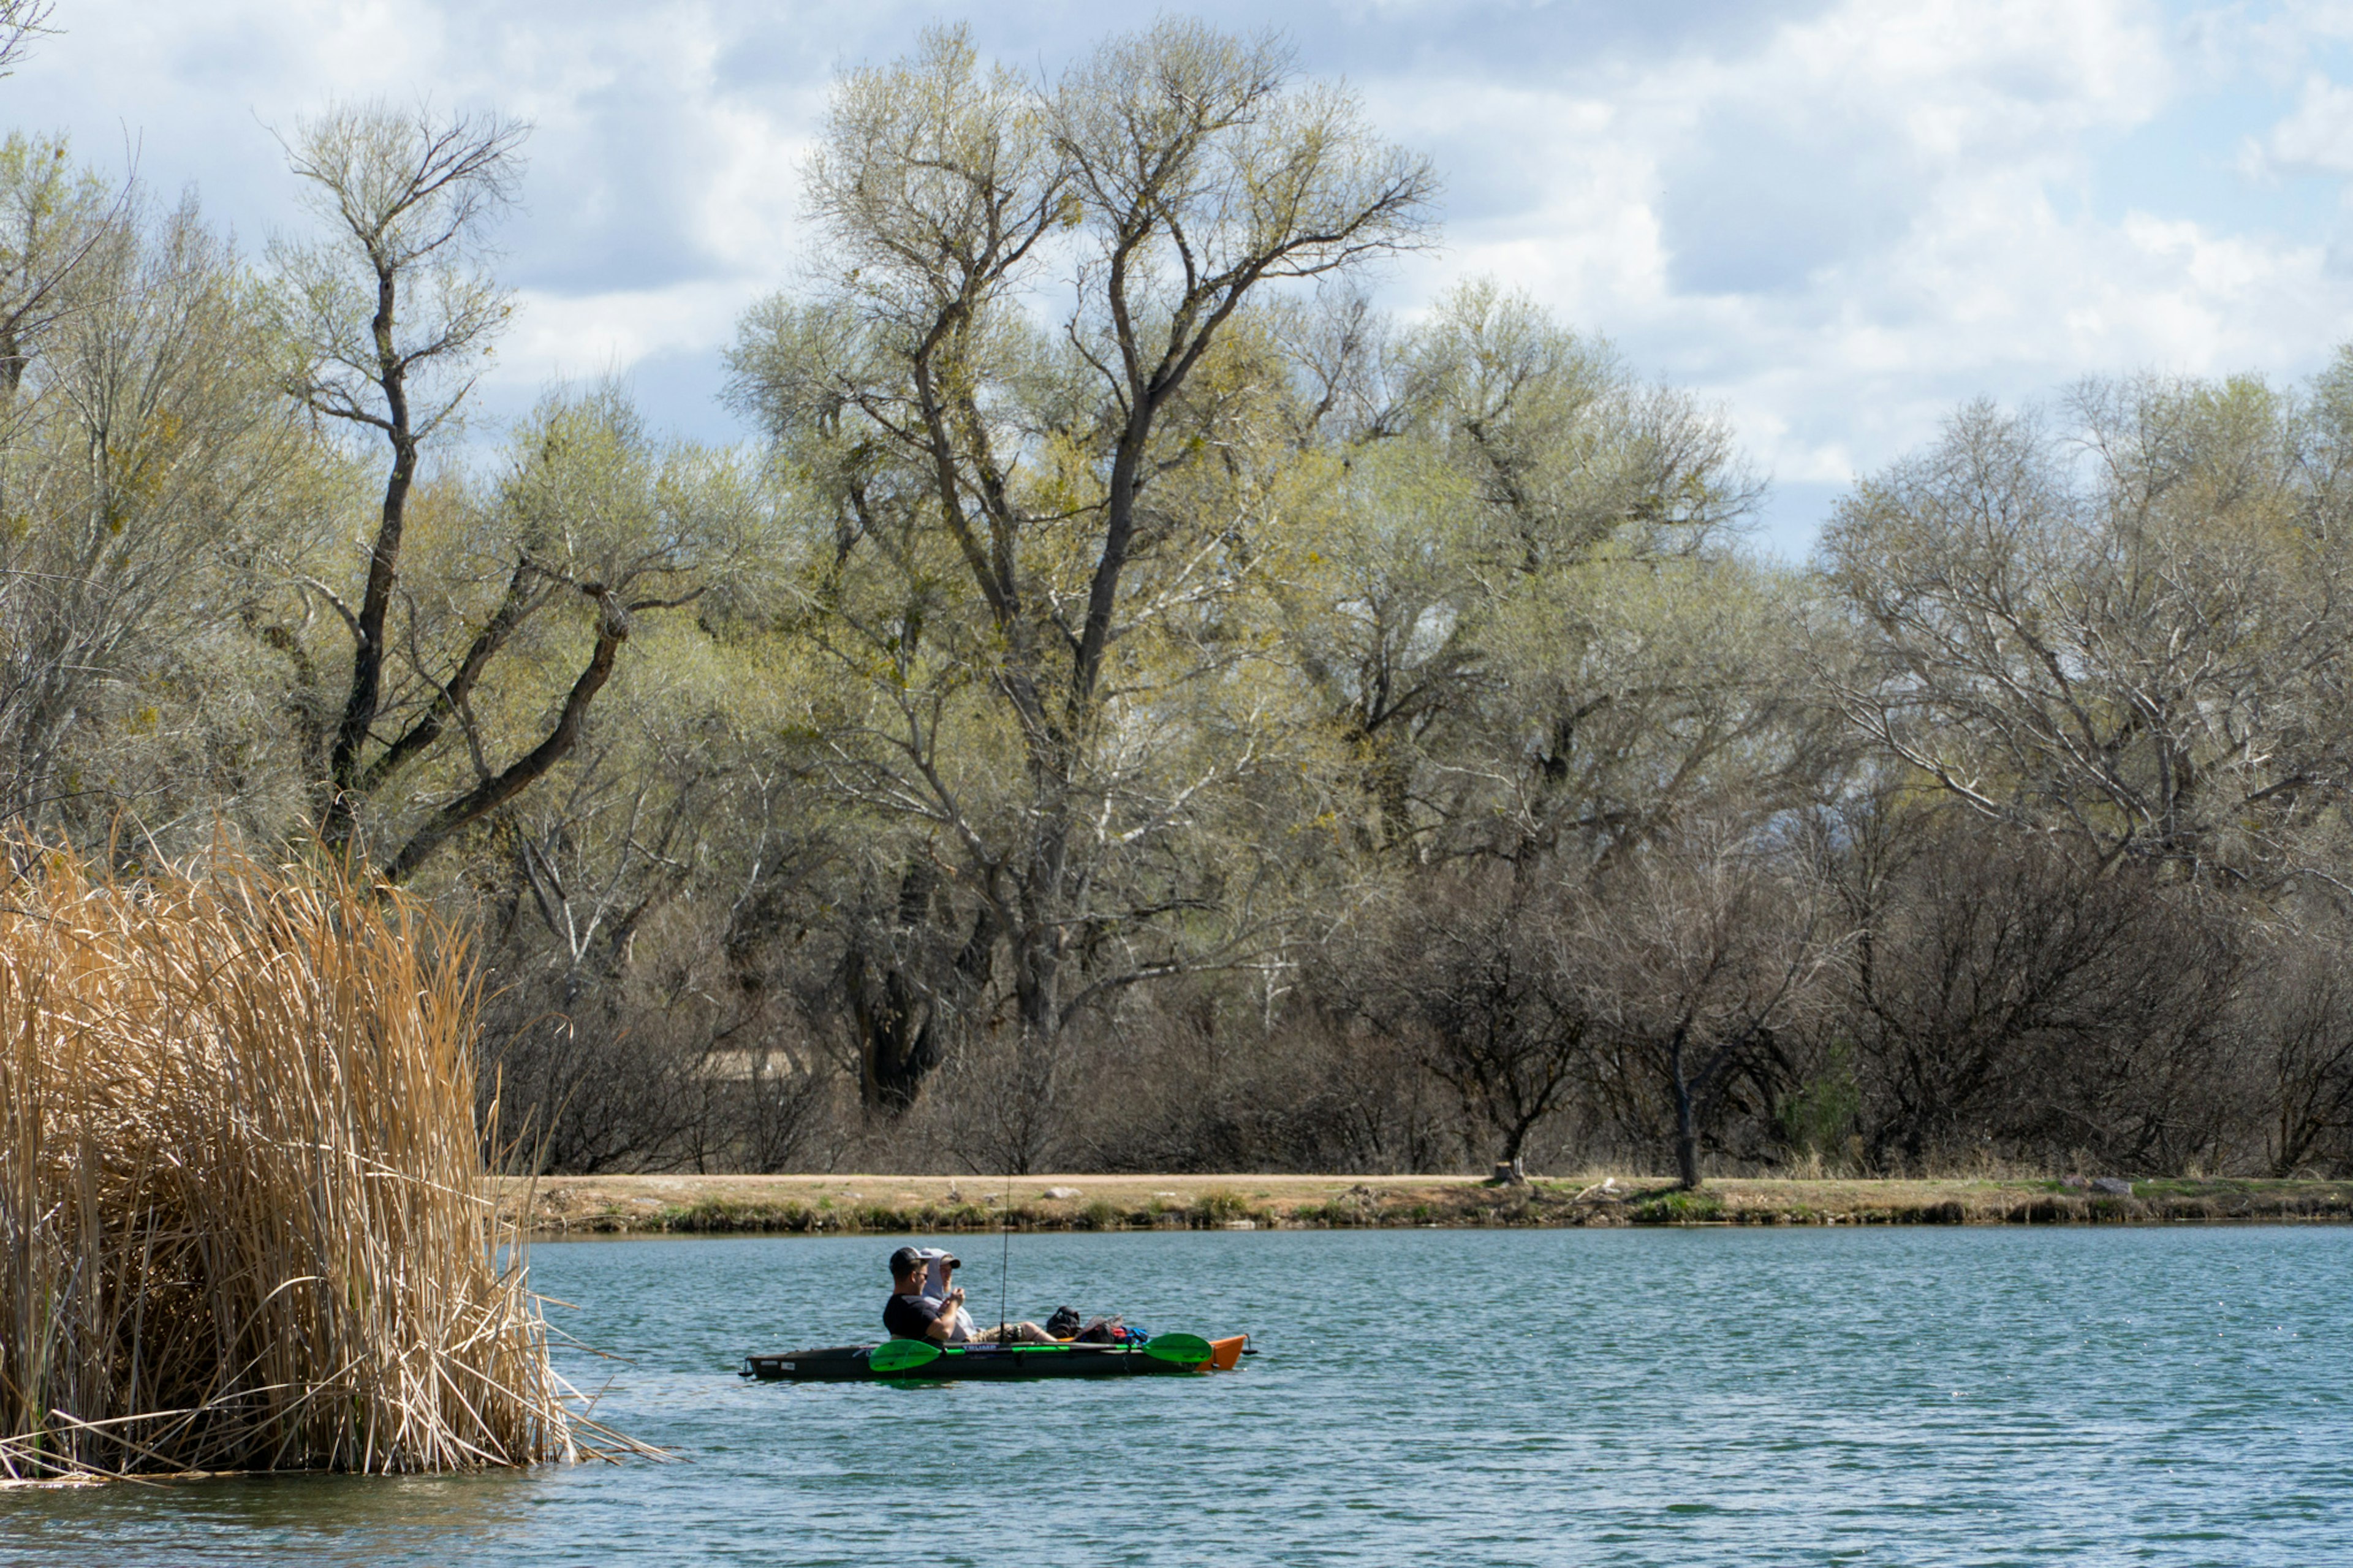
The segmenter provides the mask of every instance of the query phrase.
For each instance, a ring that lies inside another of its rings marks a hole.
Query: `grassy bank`
[[[541,1236],[761,1233],[831,1235],[991,1231],[1007,1212],[1017,1228],[1034,1230],[1689,1225],[2054,1224],[2353,1220],[2353,1182],[2165,1179],[2132,1182],[2130,1195],[2041,1180],[1711,1180],[1696,1194],[1677,1193],[1664,1179],[1592,1176],[1498,1186],[1467,1177],[1238,1176],[1031,1176],[1006,1184],[913,1176],[628,1176],[553,1178],[507,1184],[503,1202],[516,1219]]]

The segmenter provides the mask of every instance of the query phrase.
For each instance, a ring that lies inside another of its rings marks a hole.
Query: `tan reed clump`
[[[549,1367],[546,1325],[525,1285],[519,1241],[490,1205],[474,1096],[476,979],[461,942],[397,897],[226,857],[204,872],[110,879],[66,854],[19,842],[10,847],[22,873],[0,893],[0,1475],[16,1478],[145,1470],[322,1468],[366,1472],[425,1471],[575,1458],[581,1451],[565,1387]]]

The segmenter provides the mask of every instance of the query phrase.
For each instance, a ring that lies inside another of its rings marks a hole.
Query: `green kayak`
[[[1247,1334],[1210,1341],[1188,1333],[1162,1334],[1141,1345],[1079,1343],[1042,1345],[950,1344],[900,1339],[878,1344],[839,1346],[746,1357],[740,1375],[759,1381],[822,1382],[983,1381],[1045,1378],[1186,1374],[1234,1370],[1246,1349]]]

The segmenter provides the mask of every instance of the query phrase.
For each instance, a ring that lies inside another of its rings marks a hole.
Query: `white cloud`
[[[2340,87],[2316,73],[2306,79],[2301,100],[2293,114],[2278,122],[2261,142],[2250,142],[2249,173],[2273,177],[2281,173],[2322,172],[2339,175],[2353,174],[2353,89]]]
[[[575,380],[626,371],[645,358],[681,350],[715,353],[728,343],[744,303],[740,279],[730,278],[685,282],[655,289],[573,294],[528,289],[519,291],[516,323],[501,348],[497,384],[536,387],[551,378]]]
[[[1526,287],[1578,324],[1604,330],[1642,362],[1724,402],[1767,465],[1795,484],[1842,483],[1927,437],[1953,404],[1976,395],[2031,397],[2086,375],[2154,367],[2196,373],[2247,368],[2294,374],[2315,355],[2310,321],[2348,319],[2353,296],[2327,269],[2320,237],[2292,245],[2213,221],[2100,201],[2103,155],[2208,79],[2205,57],[2183,58],[2191,33],[2151,6],[2117,0],[1890,6],[1861,0],[1781,23],[1743,53],[1711,52],[1704,39],[1633,72],[1564,81],[1549,90],[1497,95],[1472,77],[1430,85],[1484,143],[1504,145],[1525,194],[1460,224],[1455,255],[1417,279],[1425,295],[1458,271],[1487,271]],[[1383,103],[1411,101],[1416,83],[1380,83]]]

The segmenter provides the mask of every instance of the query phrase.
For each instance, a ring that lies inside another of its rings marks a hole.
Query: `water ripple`
[[[1014,1313],[1115,1307],[1153,1328],[1251,1329],[1264,1354],[1232,1378],[921,1387],[745,1385],[729,1373],[744,1352],[866,1337],[890,1240],[750,1239],[543,1246],[533,1256],[539,1288],[584,1308],[558,1317],[578,1338],[630,1359],[571,1368],[607,1388],[599,1415],[692,1462],[381,1482],[310,1478],[0,1497],[0,1557],[10,1562],[303,1562],[1051,1564],[2020,1564],[2307,1565],[2353,1558],[2352,1231],[2175,1228],[2131,1230],[1258,1233],[1018,1237],[1013,1244]],[[995,1305],[987,1268],[966,1271],[976,1301]]]

